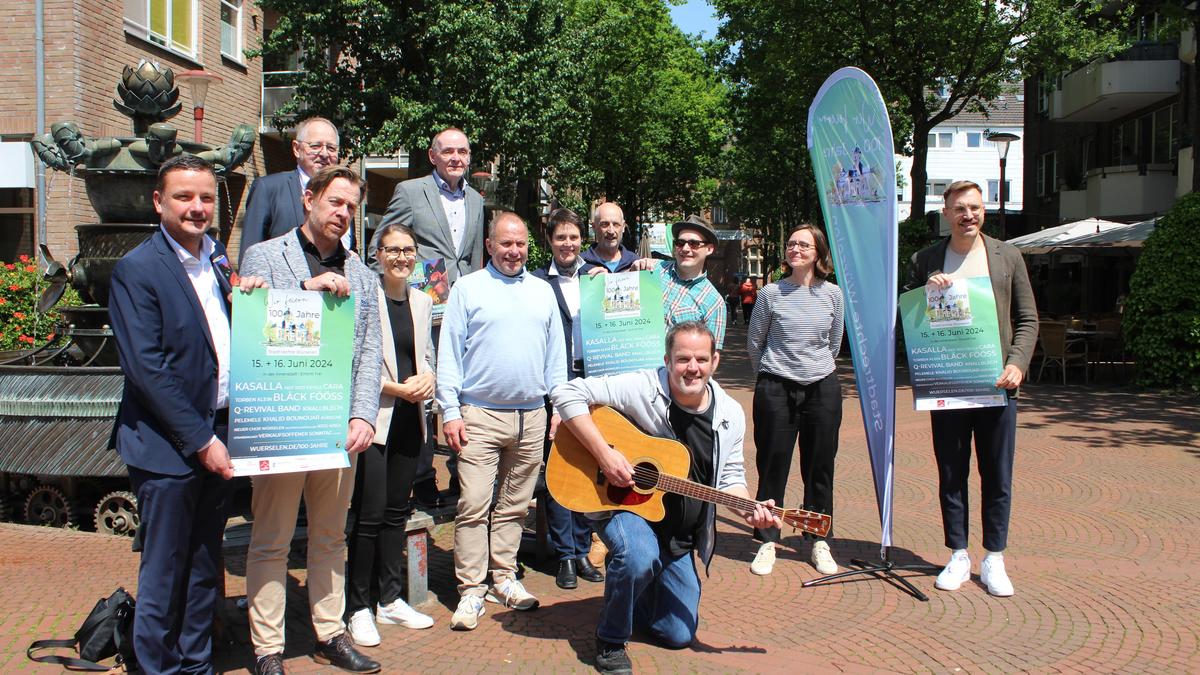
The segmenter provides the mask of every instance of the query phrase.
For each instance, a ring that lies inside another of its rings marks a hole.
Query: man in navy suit
[[[312,117],[300,122],[296,128],[296,136],[292,143],[292,150],[297,162],[296,170],[271,174],[255,180],[251,185],[245,209],[238,263],[244,258],[245,251],[255,244],[280,236],[301,225],[305,219],[302,196],[310,178],[323,168],[338,164],[339,134],[335,126],[326,118]],[[343,237],[342,243],[349,250],[352,246],[352,230]]]
[[[213,222],[218,187],[211,163],[193,156],[179,156],[161,165],[153,201],[161,219],[161,229],[119,261],[113,270],[109,312],[126,381],[114,433],[116,448],[125,462],[138,500],[142,548],[133,644],[141,667],[146,673],[211,673],[211,633],[221,569],[220,544],[225,522],[225,482],[234,475],[226,446],[231,282],[224,248],[205,234]],[[261,278],[245,277],[239,282],[243,291],[267,285]]]

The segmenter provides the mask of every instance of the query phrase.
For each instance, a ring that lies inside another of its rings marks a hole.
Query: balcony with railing
[[[1147,164],[1142,166],[1128,165],[1101,167],[1086,171],[1086,184],[1077,190],[1062,190],[1059,194],[1059,217],[1065,222],[1090,217],[1113,219],[1138,217],[1162,213],[1170,209],[1175,200],[1177,181],[1174,164]]]
[[[298,82],[304,71],[296,70],[285,70],[283,71],[264,71],[262,85],[262,100],[260,120],[260,133],[278,133],[291,128],[291,123],[279,129],[275,126],[274,115],[295,96]]]
[[[1181,67],[1178,55],[1179,48],[1176,42],[1149,42],[1136,44],[1114,58],[1095,61],[1064,76],[1050,97],[1049,116],[1052,120],[1067,122],[1102,122],[1114,120],[1178,94],[1180,90]]]

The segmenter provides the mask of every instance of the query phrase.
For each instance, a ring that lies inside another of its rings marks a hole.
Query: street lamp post
[[[204,117],[204,110],[207,91],[210,83],[220,83],[224,80],[219,76],[204,70],[186,70],[175,75],[177,80],[192,87],[194,127],[194,141],[202,144],[202,124]]]
[[[999,156],[1000,174],[998,187],[999,199],[999,221],[1000,239],[1007,239],[1005,203],[1006,193],[1005,187],[1006,161],[1010,143],[1021,139],[1015,134],[1004,132],[990,133],[986,139],[995,144]]]

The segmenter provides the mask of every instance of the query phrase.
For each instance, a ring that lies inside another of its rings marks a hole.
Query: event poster
[[[408,281],[409,285],[429,295],[433,301],[433,320],[440,320],[444,313],[450,290],[445,260],[441,258],[417,261]]]
[[[1006,405],[1006,394],[994,386],[1003,369],[1003,354],[1001,349],[995,301],[989,276],[956,280],[945,289],[930,285],[907,292],[899,297],[915,410],[943,410]]]
[[[665,352],[665,327],[661,281],[653,272],[608,273],[582,277],[580,281],[580,315],[585,374],[589,376],[606,375],[662,366]]]
[[[340,298],[324,292],[258,288],[250,294],[234,292],[229,387],[230,423],[228,447],[236,476],[349,467],[349,457],[344,447],[350,410],[355,308],[354,297]]]

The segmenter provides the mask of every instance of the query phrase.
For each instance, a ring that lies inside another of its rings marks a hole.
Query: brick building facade
[[[204,140],[211,145],[224,145],[235,126],[246,122],[258,126],[262,79],[260,61],[245,58],[242,50],[258,45],[263,31],[262,10],[248,0],[44,0],[44,76],[46,129],[36,129],[35,3],[29,0],[0,4],[0,22],[6,37],[0,45],[0,71],[6,95],[0,102],[0,242],[0,258],[35,251],[36,223],[32,170],[36,162],[26,142],[34,135],[48,132],[50,123],[74,120],[86,136],[132,137],[131,121],[114,108],[115,89],[125,65],[135,66],[142,58],[179,71],[202,68],[224,79],[208,90],[203,131]],[[47,169],[46,243],[61,262],[77,253],[74,225],[99,221],[89,203],[82,179]],[[180,85],[182,110],[168,122],[178,129],[180,140],[193,139],[193,93],[187,85]],[[257,143],[254,153],[239,171],[248,180],[266,171],[262,148]],[[239,212],[245,197],[245,189],[234,195],[234,209]],[[27,211],[18,214],[10,204],[24,204]]]

